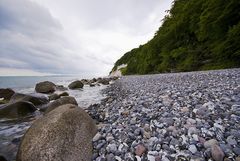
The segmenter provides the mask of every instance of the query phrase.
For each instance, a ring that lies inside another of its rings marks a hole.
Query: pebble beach
[[[228,161],[240,161],[240,69],[221,70],[147,75],[125,76],[117,77],[85,79],[56,84],[49,81],[40,82],[35,85],[35,89],[30,88],[34,93],[18,93],[20,90],[1,89],[2,101],[0,108],[1,123],[0,128],[0,160],[8,161],[13,160],[50,160],[68,160],[77,161],[81,160],[106,161]]]
[[[121,160],[125,161],[140,160],[148,161],[199,160],[214,160],[218,161],[223,160],[240,160],[240,75],[240,69],[233,69],[229,70],[223,70],[196,72],[177,73],[137,76],[130,76],[122,77],[103,92],[108,96],[99,104],[95,104],[88,107],[87,110],[91,117],[97,121],[98,132],[93,139],[94,152],[93,155],[93,160],[100,161],[106,161]]]

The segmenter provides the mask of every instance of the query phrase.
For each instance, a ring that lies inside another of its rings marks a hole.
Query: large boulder
[[[97,129],[95,124],[92,118],[81,108],[71,104],[67,104],[59,107],[45,115],[41,118],[35,121],[25,134],[20,145],[17,155],[16,161],[56,161],[60,160],[67,161],[91,161],[92,157],[92,139],[96,133]]]
[[[89,80],[85,79],[83,79],[80,81],[84,84],[89,84]]]
[[[40,94],[28,94],[16,93],[11,97],[10,101],[11,103],[21,101],[25,101],[33,103],[35,106],[44,105],[42,104],[47,104],[49,101],[48,97],[44,96],[46,95]]]
[[[47,113],[62,105],[67,104],[69,104],[78,105],[76,99],[73,97],[69,96],[65,96],[63,97],[62,97],[52,102],[51,102],[48,104],[43,108],[41,109],[46,109],[45,113]]]
[[[81,81],[77,80],[78,81],[75,81],[71,83],[68,85],[69,89],[74,89],[83,88],[84,85]]]
[[[0,89],[0,98],[4,98],[6,100],[10,100],[10,99],[15,92],[11,89],[10,88],[6,88],[4,89]]]
[[[48,96],[48,97],[50,101],[59,99],[61,97],[56,93],[54,93]]]
[[[64,92],[57,94],[58,93],[54,93],[48,96],[48,97],[50,101],[59,99],[60,97],[69,96],[69,93],[65,92]]]
[[[30,114],[31,114],[37,110],[37,108],[30,102],[22,101],[18,101],[20,102],[15,102],[6,104],[2,106],[1,105],[0,112],[0,118],[17,118],[26,116]]]
[[[44,93],[48,94],[49,93],[53,93],[56,89],[56,85],[53,83],[49,81],[45,81],[43,82],[37,83],[35,87],[35,91],[39,93]]]
[[[98,79],[94,78],[89,81],[90,83],[94,83],[98,81],[96,80]]]
[[[102,79],[98,78],[98,83],[100,83],[104,85],[108,85],[110,81],[110,79],[106,78],[100,78]]]
[[[69,93],[68,92],[64,92],[59,94],[60,97],[65,96],[69,96]]]
[[[97,84],[90,83],[89,86],[91,87],[95,87],[96,85]]]

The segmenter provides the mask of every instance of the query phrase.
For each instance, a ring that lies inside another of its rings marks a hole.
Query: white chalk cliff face
[[[119,65],[116,70],[110,73],[110,76],[122,76],[121,68],[122,69],[128,66],[126,65],[128,64],[121,64],[123,65]]]

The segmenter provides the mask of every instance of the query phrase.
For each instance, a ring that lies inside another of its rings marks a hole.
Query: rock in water
[[[67,104],[59,107],[45,115],[41,118],[35,121],[29,129],[24,136],[19,148],[16,161],[35,161],[39,160],[50,161],[56,160],[73,161],[90,161],[92,157],[92,137],[96,134],[97,130],[96,126],[92,118],[81,108],[71,104]]]
[[[53,93],[56,89],[56,85],[53,83],[49,81],[45,81],[43,82],[37,83],[35,87],[35,91],[39,93],[47,93],[45,94],[49,93]]]
[[[211,151],[212,158],[216,161],[223,161],[225,155],[221,148],[217,145],[213,145],[215,146],[212,146]]]
[[[61,97],[56,93],[54,93],[48,96],[48,97],[50,101],[59,99]]]
[[[65,96],[63,97],[62,97],[52,102],[51,102],[44,107],[46,109],[45,113],[47,113],[62,105],[67,104],[69,104],[78,105],[76,99],[73,97],[69,96]]]
[[[74,89],[83,88],[84,85],[81,81],[77,80],[78,81],[75,81],[71,83],[68,85],[69,89]]]
[[[15,92],[11,89],[9,88],[5,88],[7,89],[0,89],[0,98],[4,98],[6,100],[10,100],[10,99]]]
[[[59,99],[61,97],[65,96],[69,96],[69,93],[65,92],[63,92],[59,94],[55,93],[52,94],[48,96],[48,97],[50,101]]]
[[[89,84],[90,87],[94,87],[95,85],[96,84],[91,84],[93,83]]]
[[[102,78],[98,80],[98,83],[100,83],[104,85],[108,85],[110,80],[107,78]]]
[[[69,93],[68,92],[64,92],[59,94],[60,97],[65,96],[69,96]]]
[[[11,98],[10,102],[14,103],[12,102],[25,101],[30,102],[34,104],[36,106],[45,104],[49,102],[49,100],[45,95],[41,94],[27,94],[15,93]]]
[[[36,111],[38,109],[30,102],[22,101],[18,101],[20,102],[9,103],[2,106],[0,110],[0,118],[15,118],[27,116],[27,115],[32,113]]]

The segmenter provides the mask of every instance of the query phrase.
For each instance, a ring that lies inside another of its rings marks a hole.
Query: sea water
[[[42,116],[40,115],[35,115],[22,119],[12,120],[0,119],[0,154],[9,160],[14,160],[16,156],[17,150],[21,139],[25,132],[37,118]],[[35,87],[36,83],[43,81],[50,81],[58,85],[62,85],[66,87],[73,81],[82,79],[84,77],[78,76],[17,76],[1,77],[0,75],[0,88],[11,88],[16,92],[28,94],[35,93]],[[105,96],[101,91],[107,87],[103,85],[99,86],[91,87],[88,85],[84,85],[83,89],[75,90],[67,90],[70,96],[73,96],[77,100],[79,107],[86,108],[92,104],[99,103]]]
[[[36,83],[44,81],[50,81],[58,85],[63,85],[66,87],[73,81],[82,79],[82,77],[80,76],[13,76],[1,77],[0,75],[0,88],[11,88],[16,92],[28,94],[33,93],[35,93],[35,87]],[[99,86],[91,87],[87,85],[82,88],[84,89],[76,90],[68,90],[67,92],[76,99],[80,107],[85,108],[92,104],[97,103],[104,98],[104,96],[101,91],[103,89],[107,87],[105,86]]]

